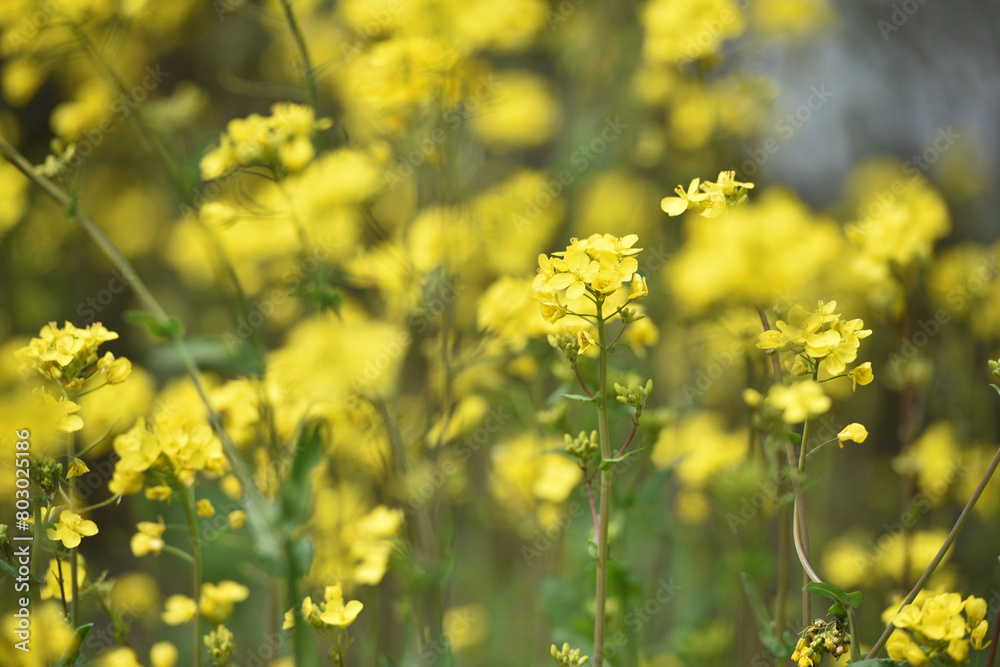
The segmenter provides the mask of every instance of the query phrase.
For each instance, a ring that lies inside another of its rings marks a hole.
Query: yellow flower
[[[138,662],[137,657],[133,649],[126,647],[116,647],[102,654],[96,663],[100,667],[142,667],[141,663]]]
[[[580,353],[582,354],[592,346],[596,344],[591,334],[589,329],[581,328],[578,329],[576,338],[579,346]]]
[[[840,447],[843,448],[843,443],[848,440],[860,443],[864,442],[868,435],[866,428],[862,425],[858,423],[851,423],[837,435]]]
[[[968,627],[971,629],[977,626],[980,621],[985,618],[987,611],[987,604],[985,599],[970,595],[966,600],[964,609],[968,622]]]
[[[48,539],[55,541],[60,539],[66,548],[75,548],[80,544],[82,537],[92,536],[98,533],[98,528],[93,521],[82,519],[79,515],[64,509],[59,516],[59,520],[54,529],[48,529],[47,534]]]
[[[103,358],[98,361],[98,370],[105,376],[107,384],[117,384],[123,382],[132,373],[132,363],[126,358],[115,358],[111,352],[106,352]]]
[[[870,362],[866,362],[847,372],[849,378],[852,380],[852,390],[856,390],[856,386],[860,384],[863,386],[872,382],[874,377]]]
[[[661,209],[672,217],[680,215],[690,208],[692,203],[697,203],[707,198],[708,194],[699,192],[700,178],[695,178],[690,183],[686,192],[680,185],[675,188],[678,197],[668,197],[661,200]]]
[[[244,526],[246,517],[245,513],[241,510],[235,510],[228,515],[228,522],[231,529],[239,529]]]
[[[178,659],[178,650],[175,645],[168,641],[161,641],[154,644],[150,650],[150,662],[153,667],[175,667]]]
[[[361,602],[353,600],[344,605],[341,585],[339,583],[332,586],[327,586],[325,592],[326,603],[324,611],[319,615],[324,624],[345,628],[351,625],[364,606]]]
[[[295,621],[294,608],[293,608],[286,611],[284,615],[284,620],[282,628],[284,630],[290,629],[295,626]]]
[[[826,396],[819,384],[812,380],[803,380],[790,386],[776,385],[769,390],[768,397],[771,404],[783,411],[783,420],[789,423],[801,423],[808,417],[824,413],[829,409],[831,402],[830,398]]]
[[[235,603],[246,600],[249,595],[249,590],[246,586],[230,580],[224,580],[216,584],[204,583],[202,587],[199,608],[202,614],[213,624],[221,623],[232,614]]]
[[[196,601],[186,596],[177,594],[169,597],[165,603],[165,609],[161,616],[162,620],[169,625],[180,625],[188,622],[195,618],[198,612],[198,605]]]
[[[146,555],[151,552],[159,556],[165,544],[162,535],[166,527],[161,517],[158,522],[154,522],[144,521],[137,524],[138,532],[131,539],[130,546],[133,553],[136,557],[141,557]]]
[[[69,468],[66,474],[66,479],[79,476],[89,471],[89,469],[85,462],[77,458],[73,457],[70,463]]]
[[[156,486],[147,488],[145,491],[146,498],[150,500],[165,501],[163,500],[170,501],[172,497],[173,490],[170,486],[161,484]]]
[[[196,503],[196,514],[201,517],[209,517],[214,516],[215,510],[210,500],[206,499],[199,499]]]
[[[778,350],[784,349],[789,342],[781,331],[770,329],[759,334],[756,348],[767,350],[773,349]]]
[[[648,293],[647,285],[645,279],[639,275],[635,274],[630,285],[630,292],[629,296],[630,300],[642,300]]]
[[[988,627],[988,622],[985,620],[980,620],[970,634],[970,637],[972,645],[976,650],[981,650],[987,646],[990,642],[983,643]]]
[[[969,643],[965,640],[960,638],[950,639],[947,649],[947,654],[957,663],[964,663],[968,661]]]
[[[928,663],[928,658],[923,652],[917,644],[913,642],[909,635],[905,632],[897,629],[890,636],[886,644],[886,648],[889,656],[892,660],[906,661],[910,664],[916,666],[923,665]]]
[[[56,398],[44,388],[34,388],[33,395],[42,402],[43,408],[53,423],[56,430],[66,433],[71,433],[81,430],[85,423],[80,416],[73,414],[81,409],[79,405],[63,397]]]

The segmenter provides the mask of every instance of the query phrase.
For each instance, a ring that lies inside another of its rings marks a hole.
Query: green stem
[[[192,555],[178,548],[168,544],[164,544],[162,549],[166,552],[176,556],[189,563],[193,564],[194,560]]]
[[[313,70],[305,41],[291,7],[289,0],[281,0],[287,22],[297,49],[303,70],[304,82],[307,99],[310,105],[314,110],[317,117],[321,117],[321,112],[318,91],[315,78],[315,74]]]
[[[292,539],[285,543],[289,576],[287,582],[288,597],[294,611],[295,623],[292,629],[295,661],[295,665],[302,665],[306,667],[311,667],[318,664],[315,647],[312,643],[307,626],[307,621],[302,616],[302,606],[299,580],[302,575],[298,570],[296,560],[293,554]]]
[[[989,467],[936,555],[904,600],[900,605],[900,609],[904,606],[911,603],[940,563],[962,529],[971,512],[1000,462],[1000,448],[998,448]],[[885,643],[895,626],[890,622],[886,627],[878,640],[866,657],[866,659],[873,659]]]
[[[197,522],[193,506],[193,489],[185,489],[182,483],[178,482],[179,494],[182,500],[188,524],[188,528],[191,539],[192,556],[193,598],[196,602],[200,599],[201,575],[201,553]],[[201,667],[201,641],[200,614],[196,614],[194,620],[194,640],[193,649],[196,667]]]
[[[118,501],[122,497],[122,493],[118,493],[106,500],[84,508],[77,511],[77,513],[81,515],[85,513],[108,505]]]
[[[594,667],[602,667],[606,616],[605,616],[607,576],[607,551],[612,472],[611,468],[601,470],[600,510],[599,517],[599,531],[596,536],[598,544],[597,573],[595,609]],[[600,352],[599,386],[597,391],[598,419],[601,459],[611,458],[611,451],[607,412],[607,355],[605,322],[602,311],[603,299],[596,303],[598,340]]]
[[[846,611],[848,618],[850,637],[850,641],[851,662],[856,662],[860,661],[860,637],[858,629],[855,609],[851,606],[847,606]]]

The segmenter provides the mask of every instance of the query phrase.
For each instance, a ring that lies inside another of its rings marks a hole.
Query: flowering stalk
[[[189,533],[191,538],[192,556],[193,600],[200,600],[201,578],[201,553],[197,522],[191,500],[193,489],[186,489],[178,479],[177,484],[180,497],[182,501],[187,519]],[[196,613],[193,620],[194,632],[194,638],[193,651],[195,655],[195,667],[201,667],[201,641],[200,614]]]
[[[599,531],[596,536],[598,545],[597,564],[594,653],[594,667],[601,667],[603,663],[603,648],[606,616],[607,550],[612,473],[611,467],[601,466],[601,476],[599,522]],[[598,411],[598,428],[602,461],[611,458],[606,398],[607,394],[607,355],[605,325],[602,311],[603,299],[598,299],[597,304],[596,324],[600,355],[599,384],[596,396]]]

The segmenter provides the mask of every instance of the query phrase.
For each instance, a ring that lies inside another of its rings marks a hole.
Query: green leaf
[[[820,595],[839,603],[845,610],[849,607],[856,608],[860,606],[862,599],[862,592],[847,593],[840,589],[830,584],[819,582],[811,582],[805,586],[807,591]]]
[[[6,574],[12,578],[16,579],[18,575],[17,570],[11,564],[4,560],[0,558],[0,569]]]
[[[846,611],[840,602],[835,601],[828,610],[828,613],[841,619],[841,620],[845,620],[847,616]]]
[[[93,626],[93,622],[77,627],[75,633],[78,640],[72,648],[69,654],[64,653],[55,664],[55,667],[67,667],[75,664],[78,658],[85,639]]]
[[[797,444],[801,442],[801,435],[796,433],[789,433],[788,436],[792,443]]]
[[[563,398],[585,402],[593,402],[597,401],[596,396],[590,397],[584,395],[576,394],[562,394]]]
[[[1000,386],[999,386],[995,384],[990,384],[990,386],[996,390],[999,395],[1000,393]]]
[[[640,452],[646,448],[640,448],[629,452],[621,456],[607,459],[602,459],[600,466],[601,470],[605,470],[626,459]]]
[[[747,598],[756,618],[761,642],[774,656],[780,659],[788,658],[792,652],[788,645],[772,633],[773,621],[767,608],[759,594],[755,584],[747,572],[741,572],[741,577]]]
[[[307,520],[310,507],[309,475],[319,462],[322,452],[324,422],[317,420],[302,424],[288,476],[282,486],[283,512],[284,525],[288,535]]]
[[[148,313],[140,311],[127,311],[125,314],[125,320],[130,323],[146,327],[154,337],[164,340],[176,340],[183,337],[184,331],[183,324],[177,318],[171,317],[165,320],[160,319]]]
[[[309,572],[311,567],[314,554],[314,545],[312,540],[309,536],[304,536],[291,543],[289,552],[289,556],[295,560],[295,570],[303,575]]]

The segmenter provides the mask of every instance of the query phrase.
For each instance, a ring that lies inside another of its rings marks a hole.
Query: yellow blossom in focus
[[[319,616],[322,622],[328,625],[345,628],[351,625],[359,614],[363,607],[361,602],[354,600],[344,603],[341,585],[339,583],[325,588],[325,607]]]
[[[839,432],[837,437],[841,448],[843,448],[843,443],[848,440],[858,443],[864,442],[868,435],[866,428],[862,425],[857,423],[852,423]]]
[[[66,479],[69,479],[73,477],[77,477],[82,475],[90,470],[86,463],[79,459],[72,457],[68,470],[66,474]]]
[[[49,540],[60,540],[66,548],[74,548],[80,544],[82,537],[92,536],[98,533],[97,525],[93,521],[85,519],[69,510],[63,510],[59,516],[59,520],[54,529],[48,529],[46,534]]]
[[[874,377],[870,361],[866,362],[847,372],[849,378],[852,380],[852,390],[856,390],[856,386],[860,384],[863,386],[872,382]]]
[[[719,174],[717,182],[708,181],[702,182],[697,178],[692,180],[686,192],[680,185],[675,190],[678,196],[664,198],[661,202],[661,209],[671,216],[677,216],[689,209],[699,209],[703,217],[716,218],[729,207],[738,205],[747,199],[745,191],[754,187],[753,183],[737,182],[733,171],[726,171]]]

